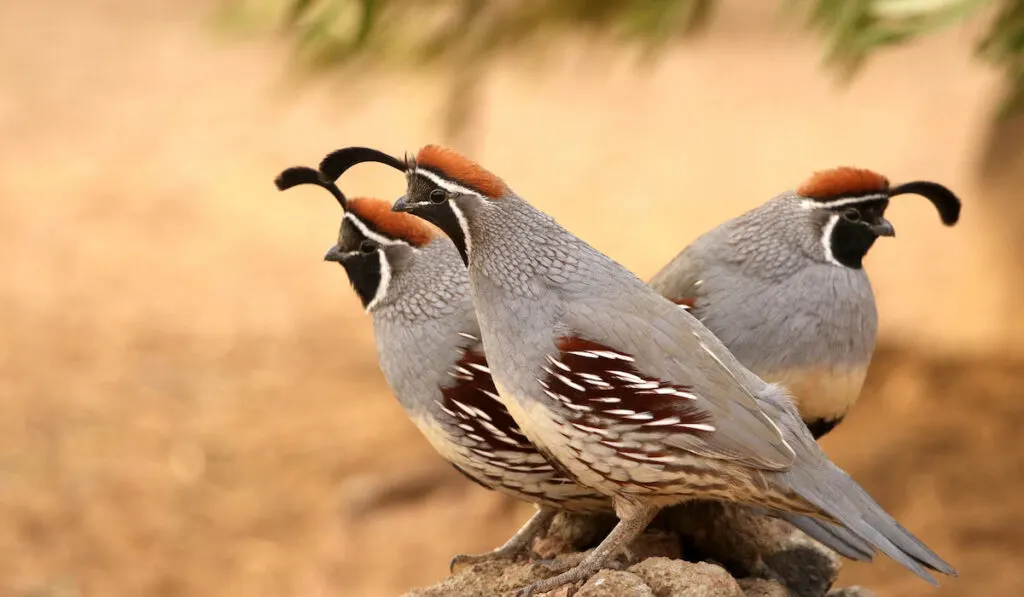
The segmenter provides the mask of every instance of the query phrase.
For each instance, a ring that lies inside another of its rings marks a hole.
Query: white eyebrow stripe
[[[486,198],[479,192],[471,189],[454,182],[441,177],[431,171],[417,167],[412,173],[420,175],[427,179],[439,187],[450,192],[462,194],[474,195],[482,198]]]
[[[410,245],[402,240],[391,239],[371,230],[358,218],[350,212],[346,212],[343,217],[354,224],[365,237],[376,242],[381,245],[390,246],[400,244]]]
[[[808,199],[801,201],[801,206],[805,209],[829,209],[843,206],[889,199],[888,193],[875,193],[877,194],[866,195],[855,197],[849,197],[826,202],[819,201]]]

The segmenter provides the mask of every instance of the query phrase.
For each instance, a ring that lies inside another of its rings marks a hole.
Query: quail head
[[[760,206],[709,231],[685,248],[649,282],[657,292],[689,308],[747,368],[767,381],[781,383],[792,393],[803,419],[817,439],[839,424],[858,398],[874,349],[878,319],[873,290],[861,262],[879,236],[894,236],[894,228],[884,216],[891,197],[907,193],[921,194],[932,202],[946,225],[956,224],[961,203],[946,186],[920,180],[892,187],[884,176],[863,169],[841,168],[816,173],[794,191],[784,192]]]
[[[384,377],[407,414],[436,451],[473,482],[538,505],[538,512],[503,546],[487,554],[455,556],[452,566],[498,557],[513,557],[528,552],[535,536],[544,530],[559,509],[581,512],[611,511],[610,499],[572,481],[535,448],[523,434],[497,396],[479,338],[478,327],[469,292],[467,271],[453,243],[435,227],[412,215],[392,212],[390,202],[367,198],[347,199],[334,182],[346,170],[357,163],[389,159],[366,148],[353,147],[334,152],[323,161],[319,170],[297,166],[284,171],[275,182],[281,191],[299,184],[315,184],[329,190],[344,210],[337,243],[323,258],[343,265],[353,289],[372,318],[377,353]]]
[[[663,507],[694,498],[729,500],[819,518],[842,526],[930,582],[936,582],[927,569],[953,575],[956,571],[895,521],[820,450],[785,391],[756,377],[698,320],[519,197],[500,178],[451,150],[429,145],[405,165],[407,192],[393,207],[425,218],[447,233],[468,265],[470,288],[492,377],[504,404],[527,437],[578,482],[610,497],[620,523],[576,568],[524,588],[521,595],[540,592],[585,579],[640,533]]]

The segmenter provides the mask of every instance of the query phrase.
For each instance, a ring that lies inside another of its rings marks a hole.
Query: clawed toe
[[[481,554],[462,554],[454,556],[451,561],[449,568],[451,573],[477,563],[504,559],[514,561],[526,555],[529,550],[525,548],[517,548],[515,549],[499,549],[489,552]]]

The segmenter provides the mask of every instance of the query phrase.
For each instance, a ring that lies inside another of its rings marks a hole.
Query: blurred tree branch
[[[315,71],[334,67],[387,63],[397,67],[413,68],[436,64],[458,64],[453,73],[446,134],[455,137],[470,118],[479,81],[491,60],[505,52],[541,49],[545,41],[569,34],[592,36],[640,49],[651,59],[670,42],[698,33],[712,16],[713,0],[226,0],[227,16],[236,21],[255,12],[268,13],[294,42],[298,64]],[[781,5],[788,17],[804,17],[807,26],[823,37],[825,64],[846,79],[853,77],[868,58],[877,51],[949,28],[981,13],[991,14],[988,29],[977,43],[977,56],[1005,72],[1007,94],[1000,114],[1009,115],[1024,107],[1024,0],[782,0]]]

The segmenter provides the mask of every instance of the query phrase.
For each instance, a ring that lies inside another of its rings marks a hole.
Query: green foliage
[[[637,48],[651,56],[671,42],[700,31],[710,19],[714,2],[710,0],[227,0],[234,21],[257,10],[265,15],[271,9],[295,44],[299,64],[319,69],[338,66],[385,62],[402,67],[439,63],[458,64],[456,77],[464,92],[496,55],[540,48],[547,41],[570,35],[594,37]],[[913,40],[960,23],[978,14],[991,13],[990,26],[978,44],[978,56],[1005,71],[1008,86],[1007,112],[1024,107],[1024,0],[787,0],[781,4],[791,16],[804,16],[808,26],[823,38],[825,64],[846,78],[853,75],[871,54],[883,48]]]

